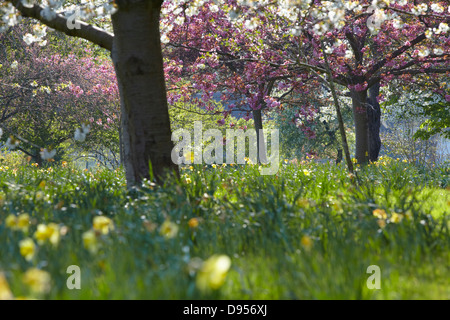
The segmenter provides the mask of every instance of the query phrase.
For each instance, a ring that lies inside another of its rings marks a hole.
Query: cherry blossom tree
[[[279,107],[282,101],[311,91],[320,92],[322,84],[329,93],[336,91],[336,95],[346,95],[351,96],[356,138],[356,157],[359,163],[365,163],[369,160],[376,161],[381,144],[379,133],[381,111],[379,107],[380,89],[394,79],[412,83],[425,75],[433,77],[439,82],[439,76],[449,74],[448,55],[449,50],[448,29],[449,17],[448,6],[442,1],[401,1],[226,1],[225,5],[218,6],[216,1],[201,1],[204,6],[193,9],[184,3],[168,3],[164,9],[166,14],[162,24],[162,39],[172,57],[176,58],[177,76],[189,75],[193,85],[183,87],[186,96],[199,91],[206,106],[214,90],[224,93],[224,99],[231,99],[233,94],[244,98],[239,105],[232,103],[231,107],[240,109],[244,105],[252,112],[262,110],[267,106]],[[316,110],[307,105],[301,105],[298,114],[306,118]],[[178,92],[172,99],[181,98]]]
[[[118,90],[113,65],[101,55],[95,56],[90,48],[85,48],[76,55],[66,49],[73,43],[67,43],[67,39],[57,40],[58,34],[48,35],[57,46],[43,46],[38,42],[28,45],[24,42],[30,37],[29,29],[24,25],[13,27],[7,32],[0,35],[2,45],[0,76],[3,80],[0,84],[0,111],[2,115],[0,121],[5,140],[12,136],[22,142],[16,148],[33,158],[33,162],[42,163],[41,149],[56,150],[64,143],[72,143],[90,151],[100,148],[107,148],[111,151],[114,146],[118,144],[118,130],[120,111]],[[82,138],[73,133],[84,127],[90,134]],[[41,33],[47,33],[46,27],[34,25],[34,29],[39,28]],[[76,144],[74,140],[84,140],[82,144]]]
[[[18,23],[21,16],[32,18],[47,26],[72,36],[82,38],[110,51],[116,72],[121,101],[122,131],[127,182],[130,187],[140,183],[143,179],[151,177],[149,163],[151,162],[154,177],[159,181],[163,180],[164,171],[178,171],[177,167],[171,160],[172,143],[160,42],[159,22],[162,0],[144,1],[140,0],[92,1],[83,1],[77,7],[68,8],[63,5],[71,2],[59,0],[40,1],[36,0],[9,0],[1,3],[2,16],[0,28],[5,29]],[[84,22],[97,16],[111,15],[112,32]],[[31,35],[27,41],[40,41],[38,35]]]

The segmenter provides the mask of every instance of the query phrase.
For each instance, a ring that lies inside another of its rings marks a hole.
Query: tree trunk
[[[116,1],[120,9],[111,17],[115,36],[113,45],[112,56],[117,76],[121,98],[122,110],[122,127],[125,169],[128,186],[138,185],[144,178],[149,179],[154,176],[157,182],[161,182],[165,170],[168,169],[178,172],[177,166],[171,161],[171,153],[173,146],[170,127],[160,40],[159,24],[160,12],[162,1]],[[149,172],[149,164],[150,160],[153,173]]]
[[[369,94],[367,99],[368,105],[367,111],[368,119],[369,141],[369,161],[374,162],[378,160],[379,153],[381,148],[380,130],[381,122],[381,112],[380,105],[377,100],[380,90],[380,82],[379,81],[369,89]]]
[[[355,136],[356,140],[355,151],[355,156],[359,164],[364,164],[368,163],[369,153],[368,155],[369,147],[369,140],[368,121],[368,117],[366,104],[367,100],[367,90],[363,91],[356,91],[352,90],[351,94],[353,110],[353,114],[355,126]]]
[[[264,136],[263,133],[262,115],[262,111],[263,110],[260,109],[256,110],[252,110],[257,140],[257,147],[258,155],[257,159],[258,163],[263,163],[263,164],[267,163],[267,154],[265,146]]]

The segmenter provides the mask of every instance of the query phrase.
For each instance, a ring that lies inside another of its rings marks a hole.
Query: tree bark
[[[359,164],[364,164],[368,163],[369,139],[368,122],[367,105],[366,107],[367,99],[367,90],[361,91],[356,91],[352,90],[351,93],[353,112],[354,121],[355,127],[355,137],[356,141],[355,146],[355,156]]]
[[[369,94],[367,98],[368,131],[369,137],[369,161],[373,162],[377,161],[381,147],[380,129],[381,123],[381,112],[380,105],[377,100],[380,90],[380,82],[378,82],[369,89]]]
[[[112,17],[114,36],[113,50],[112,54],[119,85],[122,107],[122,123],[125,167],[128,186],[138,185],[143,179],[149,179],[153,176],[157,182],[161,182],[166,170],[178,172],[178,167],[171,161],[171,152],[173,148],[171,134],[160,40],[159,24],[160,12],[162,1],[124,1],[117,1],[119,9]],[[150,173],[150,161],[153,173]]]

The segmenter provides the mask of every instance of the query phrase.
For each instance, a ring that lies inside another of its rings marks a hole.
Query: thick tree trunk
[[[369,161],[374,162],[378,160],[379,153],[381,148],[380,130],[381,122],[381,111],[380,106],[377,100],[380,90],[380,82],[379,81],[369,89],[369,94],[367,99],[368,105],[367,111],[368,119],[369,141]]]
[[[161,182],[165,169],[177,171],[177,166],[171,161],[171,153],[173,146],[170,127],[160,40],[159,23],[160,12],[162,1],[116,1],[120,8],[112,17],[114,36],[112,55],[116,71],[121,96],[122,108],[122,133],[127,183],[129,187],[138,184],[145,178],[150,179],[149,164],[150,160],[155,179]]]
[[[257,145],[258,157],[257,159],[258,163],[263,163],[263,164],[267,163],[267,154],[265,146],[264,136],[263,133],[262,115],[262,111],[263,110],[260,109],[256,110],[252,110],[257,140]]]
[[[369,139],[367,107],[366,105],[367,101],[367,90],[363,91],[353,91],[352,89],[351,94],[353,109],[353,114],[355,126],[355,135],[356,141],[355,150],[355,156],[359,164],[364,164],[368,163],[369,153],[368,155],[369,147]]]

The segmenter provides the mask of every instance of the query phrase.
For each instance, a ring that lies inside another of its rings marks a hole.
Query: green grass
[[[182,169],[180,180],[169,178],[162,188],[147,182],[140,189],[126,190],[123,172],[100,169],[88,172],[69,168],[55,168],[48,170],[30,167],[0,169],[0,267],[14,296],[50,299],[450,299],[449,209],[450,205],[449,170],[444,168],[425,169],[409,164],[388,159],[358,170],[359,187],[352,185],[343,166],[309,163],[282,165],[276,176],[261,176],[254,165],[218,167],[197,166]],[[199,290],[195,281],[202,263],[214,254],[227,255],[231,260],[231,267],[219,289],[206,292]],[[52,222],[66,227],[66,234],[62,235],[57,248],[48,243],[38,245],[33,260],[28,261],[20,254],[19,241],[33,236],[38,224]],[[92,228],[93,218],[99,214],[111,218],[115,227],[109,234],[98,236],[99,249],[95,254],[84,248],[82,234]],[[51,275],[51,288],[45,293],[31,292],[22,275],[31,268],[40,268]],[[6,227],[6,216],[27,213],[31,217],[28,233]],[[74,264],[81,268],[81,290],[68,290],[66,268]],[[368,289],[369,265],[379,265],[381,289]],[[179,227],[176,237],[168,238],[161,234],[161,226],[168,219]],[[373,214],[374,209],[384,209],[387,215],[384,228]],[[200,224],[195,228],[188,226],[191,218],[197,218]],[[390,221],[394,213],[402,219],[396,223]]]

